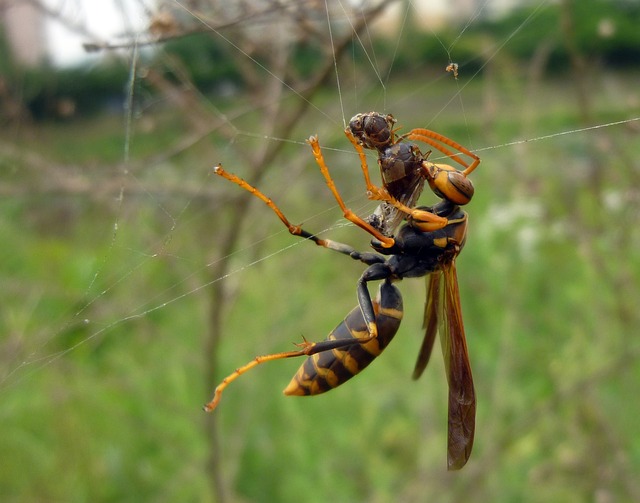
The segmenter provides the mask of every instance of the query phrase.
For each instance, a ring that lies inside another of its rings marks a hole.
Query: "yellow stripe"
[[[338,384],[338,379],[335,373],[329,369],[325,368],[318,368],[318,376],[326,380],[330,387],[336,387]]]
[[[343,350],[341,351],[334,348],[333,353],[336,357],[350,373],[354,375],[360,372],[359,362],[354,358],[347,352]]]
[[[402,320],[403,316],[403,311],[398,309],[390,308],[385,308],[381,307],[379,311],[379,313],[394,319],[398,320]]]
[[[437,238],[433,240],[433,244],[438,247],[441,248],[447,248],[445,247],[449,244],[448,237],[445,237],[441,238]]]

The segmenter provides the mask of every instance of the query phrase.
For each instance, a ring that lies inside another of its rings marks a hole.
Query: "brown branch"
[[[339,59],[352,39],[353,33],[358,33],[387,7],[390,2],[381,2],[361,16],[354,25],[352,30],[336,43],[333,55],[329,54],[320,70],[300,95],[296,109],[286,117],[280,118],[280,107],[273,107],[266,122],[272,126],[269,135],[287,139],[311,104],[311,99],[332,76],[334,69],[334,58]],[[224,281],[212,281],[210,296],[209,332],[205,346],[206,363],[205,376],[206,383],[210,386],[212,376],[218,375],[219,360],[217,356],[223,336],[223,314],[227,288]],[[229,260],[223,257],[229,257],[236,247],[245,221],[249,217],[248,206],[251,200],[251,195],[239,190],[234,204],[234,211],[230,218],[225,232],[217,237],[216,242],[222,245],[217,255],[223,259],[212,261],[215,265],[211,271],[211,278],[216,279],[225,276],[229,270]],[[220,486],[224,480],[222,469],[223,463],[220,450],[221,443],[216,414],[211,414],[209,418],[208,436],[210,444],[209,470],[219,503],[226,500],[227,490]],[[284,142],[274,142],[269,144],[252,165],[252,170],[247,178],[251,184],[258,185],[270,166],[284,147]],[[282,86],[287,85],[281,80]]]
[[[148,29],[147,38],[123,41],[119,43],[109,42],[87,42],[82,45],[87,52],[96,52],[105,50],[130,49],[134,47],[151,46],[204,33],[223,31],[236,26],[257,26],[261,20],[266,23],[270,22],[266,18],[290,8],[292,4],[288,2],[269,2],[267,7],[252,11],[248,8],[240,15],[230,20],[220,21],[211,17],[200,11],[185,10],[198,21],[191,26],[179,26],[170,12],[162,11],[151,17]],[[28,0],[34,3],[40,3],[36,0]]]

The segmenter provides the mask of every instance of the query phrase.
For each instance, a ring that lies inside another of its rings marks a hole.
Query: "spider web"
[[[84,318],[83,314],[112,289],[125,283],[148,261],[153,261],[163,254],[162,245],[158,251],[142,251],[140,261],[135,267],[126,270],[107,288],[95,294],[94,287],[96,280],[104,274],[115,248],[122,246],[119,235],[122,207],[129,185],[144,185],[127,166],[130,160],[130,147],[134,142],[138,73],[140,64],[138,45],[133,43],[130,49],[130,77],[124,127],[122,182],[117,196],[118,206],[112,228],[111,243],[104,257],[99,261],[86,291],[90,300],[61,323],[61,328],[52,330],[26,360],[15,365],[2,379],[3,386],[13,383],[16,378],[41,369],[93,339],[107,333],[117,325],[148,316],[158,310],[168,309],[183,298],[194,295],[213,284],[240,273],[293,247],[302,246],[302,242],[296,241],[273,252],[236,266],[233,270],[176,296],[158,302],[154,296],[145,299],[123,316],[111,321]],[[520,31],[526,29],[527,23],[541,11],[548,8],[550,1],[539,1],[530,15],[514,30],[487,50],[484,62],[472,75],[464,75],[465,65],[461,62],[462,78],[453,80],[444,72],[421,84],[404,96],[404,101],[410,101],[423,94],[428,94],[434,80],[450,79],[455,90],[447,102],[425,115],[423,123],[411,127],[436,127],[442,114],[456,113],[466,128],[465,89]],[[353,111],[363,111],[358,103],[360,90],[354,82],[351,89],[343,90],[341,82],[347,79],[348,69],[334,58],[334,97],[339,103],[341,117],[330,116],[311,100],[308,105],[326,121],[325,128],[343,129]],[[277,71],[270,69],[246,51],[229,35],[215,26],[210,19],[189,6],[186,2],[174,1],[171,5],[227,43],[237,56],[265,72],[267,79],[278,81],[298,99],[306,101],[304,96],[281,79]],[[370,79],[380,91],[380,110],[388,112],[403,103],[387,103],[387,87],[393,84],[395,54],[385,74],[376,60],[376,53],[369,40],[374,29],[368,26],[360,33],[354,33],[354,45],[362,51],[369,66]],[[468,145],[477,153],[513,148],[526,143],[549,140],[582,132],[621,125],[639,120],[635,118],[624,118],[590,126],[549,132],[545,134],[494,145]],[[448,46],[438,38],[437,32],[431,31],[432,36],[439,42],[441,50],[439,57],[443,71],[447,64],[455,63],[457,46],[463,41],[468,28],[492,5],[491,1],[478,2],[452,42]],[[46,350],[49,340],[79,320],[86,324],[100,326],[75,344],[61,351],[51,353]],[[306,148],[305,143],[297,137],[281,138],[238,127],[231,123],[236,135],[229,141],[234,142],[241,138],[255,138],[270,142],[282,142]],[[190,203],[177,210],[167,208],[161,200],[149,191],[148,196],[171,221],[163,242],[171,243],[175,229],[181,224],[181,213]],[[400,6],[399,29],[390,39],[397,52],[414,5],[409,2]],[[332,10],[326,2],[325,28],[333,45],[332,25],[341,9],[347,22],[352,23],[347,14],[348,3],[337,2]],[[268,241],[274,236],[266,235],[258,242],[248,243],[243,249],[231,251],[231,255],[241,255],[264,240]],[[361,212],[370,211],[376,205],[358,198],[351,200],[359,205],[356,209]],[[203,269],[211,268],[212,262],[198,267],[184,279],[185,283]],[[302,215],[300,220],[309,221],[323,213],[335,210],[335,206],[320,213]],[[319,231],[323,234],[346,224],[336,220],[331,226]],[[210,166],[202,165],[192,167],[206,173]],[[339,147],[347,154],[353,155],[347,148]],[[206,184],[219,182],[216,180],[205,180]],[[367,103],[364,108],[373,108]],[[211,165],[217,160],[211,159]]]
[[[218,37],[238,59],[262,75],[267,84],[275,82],[287,91],[276,100],[290,99],[308,104],[308,118],[286,137],[264,132],[265,128],[255,127],[243,120],[242,111],[233,116],[229,110],[223,111],[211,100],[194,90],[193,96],[205,103],[211,116],[219,118],[225,130],[210,158],[191,158],[188,151],[219,131],[187,137],[179,149],[189,167],[181,169],[200,174],[189,178],[189,192],[175,204],[149,185],[149,179],[132,159],[131,151],[137,147],[137,129],[145,112],[139,107],[141,71],[145,71],[138,43],[126,48],[130,71],[123,129],[122,162],[119,166],[114,215],[110,225],[103,233],[109,236],[104,254],[95,260],[79,309],[74,302],[46,327],[38,327],[32,344],[27,334],[20,339],[28,348],[21,357],[10,360],[8,369],[0,379],[0,395],[21,386],[32,375],[45,373],[55,363],[71,357],[82,348],[115,337],[116,329],[160,315],[170,317],[173,310],[180,310],[182,301],[202,294],[217,284],[227,281],[240,290],[242,282],[258,265],[281,259],[285,253],[316,253],[309,243],[291,237],[290,244],[280,244],[289,237],[285,229],[273,227],[238,242],[238,247],[221,254],[214,249],[207,259],[194,256],[180,245],[182,240],[190,240],[191,220],[204,221],[209,211],[224,211],[220,206],[203,204],[201,211],[191,212],[213,189],[222,198],[241,205],[241,200],[225,194],[241,191],[238,187],[227,185],[219,189],[223,182],[212,175],[211,168],[220,160],[231,171],[243,176],[253,157],[236,158],[236,146],[264,149],[276,143],[296,151],[295,159],[302,167],[294,168],[286,190],[267,177],[267,187],[282,206],[288,208],[299,179],[302,192],[321,180],[302,174],[313,163],[304,136],[318,132],[321,139],[332,131],[340,133],[354,113],[372,110],[394,113],[406,129],[422,127],[438,130],[438,124],[445,117],[456,115],[463,133],[456,139],[478,154],[501,153],[500,158],[519,157],[522,145],[562,140],[598,130],[636,124],[640,117],[623,114],[592,125],[569,127],[549,127],[542,133],[492,144],[469,144],[469,108],[475,106],[467,89],[493,60],[526,29],[530,20],[550,6],[550,1],[536,2],[531,14],[515,29],[486,49],[482,64],[472,73],[467,73],[468,61],[458,60],[459,47],[465,42],[468,30],[493,4],[488,0],[476,3],[450,44],[440,40],[436,30],[430,32],[439,43],[439,53],[432,57],[442,69],[440,74],[430,74],[401,95],[391,90],[401,83],[396,65],[404,38],[408,35],[413,3],[399,4],[398,29],[389,39],[395,51],[387,67],[383,66],[371,41],[375,27],[367,25],[353,37],[353,50],[362,52],[367,65],[364,77],[355,74],[364,71],[343,63],[350,58],[334,56],[330,90],[323,100],[335,104],[329,111],[314,98],[308,99],[304,92],[289,85],[278,68],[270,67],[242,45],[240,39],[185,2],[168,2],[188,20]],[[110,302],[111,294],[138,283],[140,275],[153,274],[154,266],[167,261],[179,268],[180,279],[146,292],[134,302],[101,312],[100,306]],[[154,213],[162,215],[160,229],[149,246],[131,245],[131,229],[123,230],[129,223],[130,202],[139,195],[145,199]],[[311,206],[303,214],[288,215],[310,226],[312,231],[322,236],[353,229],[340,219],[334,203],[326,204],[329,199],[321,199],[320,204]],[[448,100],[425,112],[421,123],[406,124],[397,110],[409,109],[444,80],[451,88]],[[340,34],[332,32],[337,25],[354,22],[346,13],[353,5],[347,2],[326,2],[324,19],[315,26],[327,33],[334,55]],[[359,192],[345,188],[347,202],[358,214],[370,214],[376,205]],[[353,166],[359,161],[344,138],[341,142],[323,146],[326,152],[340,156]],[[80,337],[59,350],[57,342],[73,328],[81,325]],[[168,155],[152,163],[159,176],[166,174],[164,160]],[[460,75],[457,79],[444,70],[451,63],[459,64]],[[224,260],[231,264],[223,273],[207,277]],[[485,160],[480,168],[498,176],[500,166],[489,166]],[[210,245],[224,250],[224,245],[211,238]],[[269,212],[263,221],[277,219]],[[355,175],[351,179],[357,185],[361,181]],[[366,247],[366,235],[359,243]],[[255,212],[258,204],[248,207]]]

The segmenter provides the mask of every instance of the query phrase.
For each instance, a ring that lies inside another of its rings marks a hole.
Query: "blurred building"
[[[14,61],[25,66],[35,66],[41,64],[45,59],[47,55],[45,40],[45,21],[42,12],[31,4],[20,0],[0,0],[0,25],[9,45]]]
[[[478,16],[487,17],[502,15],[515,7],[524,5],[526,0],[485,0],[413,0],[409,3],[414,12],[410,19],[418,28],[428,30],[437,30],[441,29],[453,21],[474,19]],[[390,6],[385,15],[376,22],[376,29],[383,33],[395,34],[398,26],[406,22],[406,2],[396,2]]]

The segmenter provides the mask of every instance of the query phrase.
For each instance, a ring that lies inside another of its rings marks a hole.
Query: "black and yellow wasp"
[[[382,202],[375,213],[364,220],[347,208],[326,166],[317,137],[313,136],[308,140],[319,168],[345,217],[371,235],[373,252],[359,252],[348,245],[319,237],[291,223],[273,201],[247,182],[217,166],[214,172],[253,194],[270,207],[293,235],[313,241],[318,245],[346,255],[368,266],[357,282],[358,304],[323,342],[302,341],[298,350],[258,356],[222,380],[205,410],[211,411],[218,405],[223,391],[234,380],[252,368],[267,361],[303,356],[308,357],[283,392],[288,395],[316,395],[339,386],[361,371],[386,348],[398,330],[403,314],[402,296],[394,283],[405,278],[427,277],[427,299],[424,316],[425,334],[413,375],[414,379],[422,374],[430,358],[436,334],[440,333],[449,387],[448,438],[448,469],[459,469],[468,461],[474,438],[476,401],[461,312],[455,260],[466,242],[467,214],[459,207],[471,201],[474,189],[467,177],[480,163],[480,159],[466,148],[439,134],[426,129],[414,129],[400,137],[396,135],[393,116],[371,112],[354,116],[344,132],[358,153],[369,199]],[[433,147],[464,168],[461,172],[450,165],[433,163],[428,160],[430,151],[424,155],[416,145],[404,140],[421,141]],[[376,150],[383,186],[375,186],[371,181],[364,149]],[[415,206],[425,182],[441,200],[433,206]],[[377,297],[372,299],[367,286],[370,281],[381,281]],[[463,159],[460,154],[470,158],[470,163]]]

